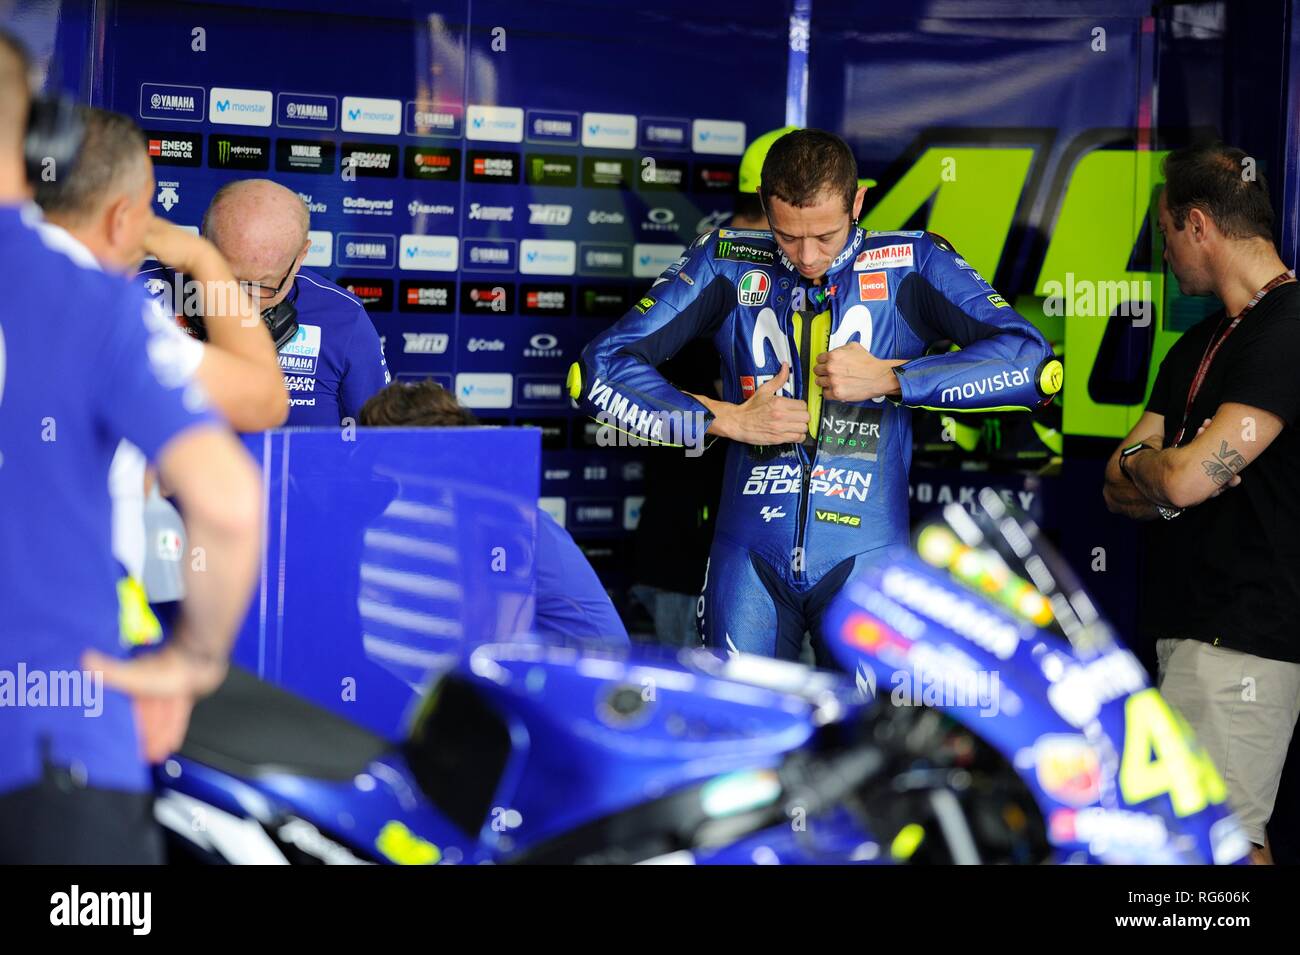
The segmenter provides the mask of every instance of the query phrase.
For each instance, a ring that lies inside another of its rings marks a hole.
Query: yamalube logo
[[[553,335],[546,333],[541,333],[531,336],[528,347],[524,349],[523,355],[527,358],[557,358],[562,356],[563,352],[558,346],[558,339]]]
[[[766,302],[769,294],[771,282],[770,278],[765,272],[755,269],[745,273],[737,287],[737,296],[739,304],[747,306],[761,306]]]

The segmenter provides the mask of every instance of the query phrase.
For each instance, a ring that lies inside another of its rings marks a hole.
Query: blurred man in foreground
[[[259,558],[260,481],[250,458],[210,412],[201,386],[193,382],[145,295],[124,279],[80,264],[45,243],[37,231],[24,159],[24,132],[29,111],[28,62],[20,47],[0,33],[0,254],[12,273],[0,305],[0,498],[7,503],[0,525],[0,799],[0,863],[145,863],[162,861],[162,840],[153,818],[149,761],[159,761],[181,743],[193,700],[222,682],[236,626],[246,611]],[[124,437],[155,462],[186,510],[192,542],[206,553],[206,572],[192,574],[175,633],[160,650],[126,661],[119,640],[108,486],[109,462]]]

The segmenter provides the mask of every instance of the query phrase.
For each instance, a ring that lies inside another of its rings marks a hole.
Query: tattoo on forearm
[[[1220,451],[1213,458],[1202,461],[1202,465],[1206,474],[1216,485],[1221,487],[1227,484],[1233,476],[1243,470],[1247,463],[1245,459],[1238,451],[1231,449],[1226,441],[1221,441]]]

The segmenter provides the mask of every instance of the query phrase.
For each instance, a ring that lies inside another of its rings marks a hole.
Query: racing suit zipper
[[[801,459],[801,482],[796,524],[796,539],[793,557],[795,562],[793,576],[796,581],[803,582],[806,576],[806,560],[804,552],[804,545],[809,496],[810,470],[816,457],[810,457],[800,446],[797,451]]]
[[[810,433],[801,445],[796,446],[796,451],[801,461],[801,477],[800,494],[796,520],[796,539],[793,557],[796,562],[793,575],[795,580],[802,583],[806,578],[806,558],[804,548],[810,489],[810,471],[815,462],[817,447]],[[793,310],[800,338],[796,344],[800,363],[803,399],[807,403],[811,393],[813,358],[811,350],[813,313]]]

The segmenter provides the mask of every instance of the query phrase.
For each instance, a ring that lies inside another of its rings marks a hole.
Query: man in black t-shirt
[[[1225,777],[1231,803],[1256,847],[1255,862],[1269,861],[1265,836],[1288,746],[1300,709],[1300,402],[1300,286],[1275,251],[1267,186],[1241,150],[1215,145],[1178,150],[1165,159],[1166,185],[1159,201],[1159,227],[1165,241],[1165,259],[1185,295],[1215,294],[1225,306],[1182,336],[1162,362],[1144,415],[1108,461],[1104,494],[1111,511],[1153,522],[1147,526],[1142,628],[1156,639],[1162,693],[1187,719]]]

